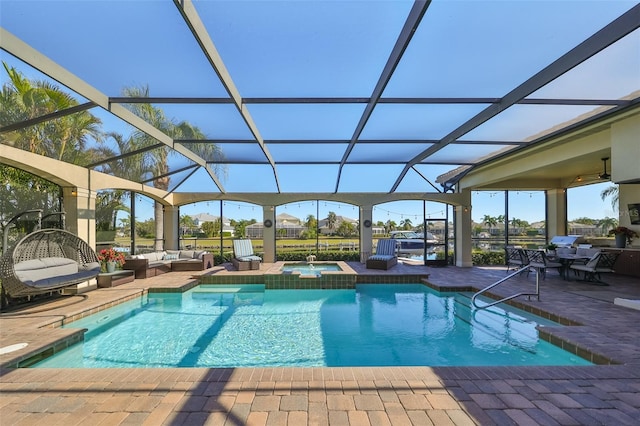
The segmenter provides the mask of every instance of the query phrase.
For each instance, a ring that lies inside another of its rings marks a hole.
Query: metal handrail
[[[523,292],[519,293],[509,296],[488,304],[480,306],[476,302],[476,298],[482,294],[515,276],[520,274],[526,270],[535,269],[532,265],[527,265],[502,279],[483,289],[475,293],[472,298],[472,303],[475,308],[480,309],[484,309],[520,296],[528,296],[529,298],[532,296],[536,296],[539,301],[539,277],[540,275],[536,269],[536,293],[527,293]]]

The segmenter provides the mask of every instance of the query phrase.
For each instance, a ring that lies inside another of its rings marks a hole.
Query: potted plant
[[[116,268],[121,268],[125,262],[125,257],[123,253],[117,251],[112,247],[108,249],[99,250],[98,258],[101,263],[101,268],[102,272],[114,272]]]
[[[550,243],[546,246],[547,254],[551,255],[555,255],[555,250],[556,250],[558,246],[554,243]]]
[[[624,248],[627,243],[631,243],[632,239],[638,237],[638,235],[635,231],[623,226],[619,226],[609,231],[608,235],[614,235],[616,242],[616,248]]]

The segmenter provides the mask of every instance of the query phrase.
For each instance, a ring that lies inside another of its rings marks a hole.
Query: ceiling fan
[[[599,179],[604,180],[609,180],[611,176],[607,171],[607,160],[609,160],[609,157],[604,157],[606,158],[602,158],[602,160],[604,164],[604,172],[598,175]]]

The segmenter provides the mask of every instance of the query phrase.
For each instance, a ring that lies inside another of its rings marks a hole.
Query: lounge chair
[[[239,239],[233,241],[234,253],[234,258],[231,260],[237,271],[255,270],[259,270],[262,259],[254,253],[252,243],[252,241],[248,239]]]
[[[545,280],[546,276],[546,271],[551,268],[558,269],[560,275],[563,275],[563,265],[562,263],[550,260],[546,255],[544,251],[540,250],[523,250],[529,262],[529,266],[536,268]]]
[[[396,240],[392,239],[379,239],[376,248],[376,254],[369,257],[366,261],[366,269],[381,269],[386,270],[396,265],[397,263],[396,244]]]
[[[569,267],[577,273],[580,271],[584,272],[584,281],[587,281],[597,283],[601,285],[608,285],[601,281],[600,273],[610,273],[615,272],[613,268],[616,261],[621,252],[617,251],[604,251],[596,253],[586,264],[573,264]]]

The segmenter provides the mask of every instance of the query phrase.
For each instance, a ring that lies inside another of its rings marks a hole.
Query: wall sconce
[[[469,206],[463,206],[463,210],[465,213],[469,212],[470,208]]]

